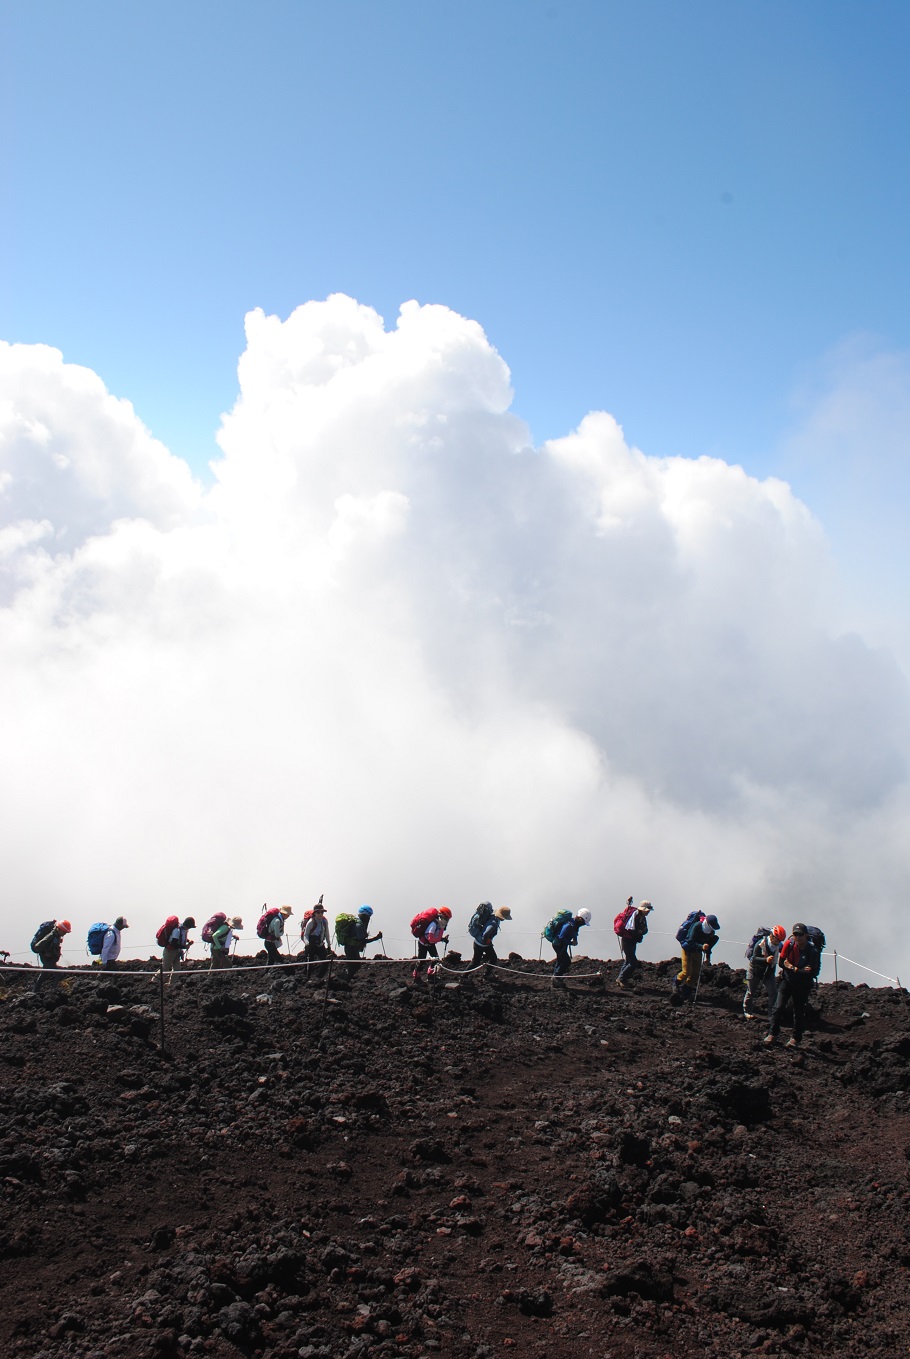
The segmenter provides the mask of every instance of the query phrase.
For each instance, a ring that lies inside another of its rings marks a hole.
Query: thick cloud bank
[[[6,947],[21,950],[38,919],[66,913],[83,923],[124,911],[133,917],[130,942],[146,946],[166,912],[242,911],[249,931],[262,900],[305,906],[322,891],[335,910],[370,901],[400,949],[412,910],[444,901],[463,914],[482,896],[513,906],[513,943],[526,951],[552,908],[588,904],[604,931],[628,892],[655,900],[654,928],[670,930],[693,904],[718,911],[727,937],[746,937],[760,920],[817,919],[844,953],[892,972],[895,950],[850,923],[871,906],[892,922],[904,894],[910,703],[906,678],[889,656],[840,631],[824,535],[782,481],[759,482],[716,459],[652,458],[629,446],[611,416],[594,412],[572,434],[535,450],[511,407],[509,371],[477,325],[442,307],[405,304],[394,330],[347,296],[302,306],[286,321],[250,313],[237,404],[224,419],[213,488],[204,491],[95,376],[44,347],[0,346],[0,618]],[[607,932],[588,945],[613,953]]]

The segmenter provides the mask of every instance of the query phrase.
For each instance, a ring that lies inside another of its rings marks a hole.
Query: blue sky
[[[830,921],[842,948],[854,940],[856,901],[872,901],[905,941],[910,763],[910,534],[910,302],[907,271],[910,6],[899,3],[507,0],[139,4],[11,0],[0,39],[2,166],[0,329],[0,348],[0,804],[0,875],[39,922],[78,891],[72,912],[127,900],[152,940],[159,906],[249,912],[264,899],[382,905],[398,925],[433,892],[451,901],[512,901],[532,935],[560,897],[597,906],[650,894],[668,922],[700,902],[721,915],[731,960],[765,915]]]
[[[631,440],[652,455],[714,453],[756,472],[792,472],[810,497],[816,476],[810,460],[791,464],[781,447],[799,417],[798,396],[824,386],[831,351],[858,337],[887,353],[907,348],[910,311],[907,271],[910,7],[903,3],[582,2],[547,0],[231,3],[8,3],[2,75],[6,204],[0,227],[5,279],[0,297],[0,336],[48,343],[98,372],[172,450],[204,471],[220,414],[234,402],[244,312],[256,305],[285,317],[298,303],[342,290],[375,307],[391,325],[403,300],[441,302],[479,321],[512,368],[516,412],[529,421],[536,442],[569,431],[592,407],[611,410]]]

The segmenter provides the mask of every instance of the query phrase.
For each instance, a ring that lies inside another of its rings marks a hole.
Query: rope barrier
[[[52,971],[61,975],[92,976],[108,978],[118,975],[124,977],[155,977],[160,967],[159,961],[150,961],[150,966],[140,969],[118,967],[106,970],[96,964],[84,965],[71,964],[54,968],[41,968],[38,964],[6,962],[0,964],[0,971],[20,972],[24,970],[38,974]],[[276,967],[294,969],[328,966],[329,959],[293,961],[284,955],[281,963],[240,963],[232,961],[231,967],[177,968],[165,975],[182,977],[215,974],[225,971],[266,971]],[[871,968],[833,949],[827,949],[822,955],[822,967],[829,958],[837,980],[838,963],[846,963],[883,980],[888,981],[890,985],[900,987],[899,979]],[[349,959],[339,956],[337,960],[341,966],[372,965],[378,963],[414,965],[414,955],[406,958],[381,957]],[[436,965],[442,970],[452,975],[469,975],[485,967],[515,974],[514,968],[482,962],[476,966],[457,968],[445,968],[440,960]],[[600,972],[580,973],[572,971],[571,975],[581,981],[604,975]],[[30,951],[8,954],[11,959],[22,957],[30,959],[34,956]],[[676,938],[667,932],[651,931],[648,937]],[[734,944],[749,942],[744,940],[726,939],[723,943]],[[521,973],[525,976],[536,977],[538,973]],[[527,958],[525,962],[543,961]],[[548,968],[551,960],[546,960]]]
[[[899,985],[899,979],[882,974],[859,963],[854,960],[848,958],[844,955],[835,951],[833,954],[834,959],[847,962],[875,976],[877,976],[889,981],[893,985]]]

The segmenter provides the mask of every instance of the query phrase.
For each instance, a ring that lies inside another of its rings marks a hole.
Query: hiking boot
[[[560,977],[554,977],[552,980],[552,989],[565,989],[565,981]]]
[[[766,1045],[773,1045],[777,1042],[776,1035],[768,1033],[764,1038],[762,1042]]]
[[[800,1040],[792,1036],[788,1041],[785,1046],[788,1048],[798,1048],[800,1045]]]

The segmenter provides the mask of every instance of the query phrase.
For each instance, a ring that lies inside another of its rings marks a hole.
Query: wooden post
[[[159,992],[160,1014],[160,1044],[161,1052],[165,1053],[165,1024],[164,1011],[165,1005],[164,976],[163,959],[159,969]]]
[[[321,1027],[324,1027],[329,996],[329,986],[332,970],[332,966],[334,959],[334,955],[330,955],[326,977],[325,989],[324,996],[321,1019]]]

